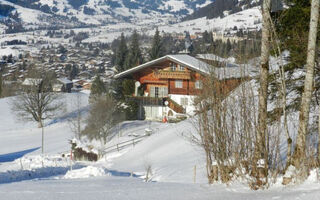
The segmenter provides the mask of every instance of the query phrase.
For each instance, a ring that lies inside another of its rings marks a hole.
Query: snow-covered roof
[[[237,65],[235,65],[231,67],[226,67],[220,68],[212,66],[206,63],[191,56],[183,54],[178,54],[176,55],[168,55],[157,59],[138,66],[125,71],[115,75],[114,78],[118,79],[139,71],[149,67],[153,67],[154,64],[160,63],[164,61],[169,60],[177,63],[192,70],[196,71],[202,74],[207,75],[214,73],[217,78],[221,80],[222,79],[238,78],[251,76],[250,75],[245,68]]]
[[[22,85],[27,86],[32,86],[37,85],[41,83],[42,79],[32,78],[27,78],[23,81]]]
[[[168,60],[175,62],[188,68],[192,69],[201,73],[208,74],[210,73],[210,68],[212,68],[212,66],[208,65],[208,64],[197,59],[191,56],[182,54],[177,54],[179,55],[168,55],[151,61],[146,63],[130,69],[115,75],[115,78],[121,78],[133,73],[152,66],[153,65]]]
[[[57,80],[62,83],[65,84],[72,84],[74,83],[66,78],[58,78]]]

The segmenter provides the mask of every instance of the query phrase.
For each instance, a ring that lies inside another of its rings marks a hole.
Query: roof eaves
[[[127,75],[133,72],[135,72],[146,67],[147,67],[160,61],[167,58],[167,56],[163,56],[165,57],[162,57],[152,61],[150,61],[141,65],[131,68],[132,69],[127,70],[115,75],[114,78],[117,79]]]

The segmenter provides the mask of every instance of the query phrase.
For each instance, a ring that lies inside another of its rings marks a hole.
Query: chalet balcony
[[[160,71],[155,71],[154,74],[155,77],[161,79],[175,79],[186,80],[190,80],[191,78],[191,73],[186,71],[174,71],[158,70]]]
[[[143,105],[148,105],[159,106],[163,106],[164,104],[165,98],[156,97],[152,97],[136,96],[126,96],[126,100],[133,101],[140,103]]]
[[[168,97],[162,97],[164,98],[156,97],[145,97],[137,96],[139,97],[130,96],[126,96],[126,100],[129,101],[134,101],[138,103],[141,107],[141,105],[146,106],[165,106],[165,101],[169,102],[168,103],[168,107],[178,113],[182,113],[185,114],[186,112],[185,108],[170,98]]]

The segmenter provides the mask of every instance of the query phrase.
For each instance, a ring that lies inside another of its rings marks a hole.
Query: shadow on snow
[[[37,179],[44,179],[55,176],[62,175],[66,174],[70,169],[70,167],[42,167],[44,168],[40,168],[29,170],[23,170],[13,171],[1,172],[0,175],[0,184],[3,184],[17,182],[28,180]],[[84,165],[76,164],[77,165],[73,165],[73,169],[79,169],[85,167]]]
[[[81,114],[82,116],[86,114],[87,113],[88,113],[90,106],[86,106],[82,108],[78,111],[79,110],[76,110],[72,112],[65,114],[64,115],[57,118],[53,119],[46,124],[46,126],[48,126],[58,123],[68,121],[68,120],[76,118],[78,114],[78,112],[80,112],[80,116]]]
[[[133,173],[125,172],[123,172],[115,170],[108,170],[108,174],[109,172],[111,176],[122,177],[129,177],[140,178],[140,176]]]
[[[34,148],[22,151],[16,152],[0,155],[0,163],[3,162],[11,162],[17,159],[22,157],[26,154],[30,153],[39,149],[41,147],[36,147],[38,148]]]

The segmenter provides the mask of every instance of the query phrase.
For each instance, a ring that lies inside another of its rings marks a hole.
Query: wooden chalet
[[[141,109],[144,108],[144,114],[147,119],[154,119],[172,115],[183,114],[192,114],[195,109],[193,101],[196,96],[202,91],[202,80],[214,71],[218,79],[228,79],[234,88],[240,77],[239,74],[239,69],[227,69],[228,73],[226,73],[226,68],[215,69],[214,67],[189,55],[180,54],[178,55],[168,55],[130,69],[115,75],[114,78],[118,79],[123,78],[133,78],[135,81],[135,92],[132,98],[135,99],[139,99]]]

